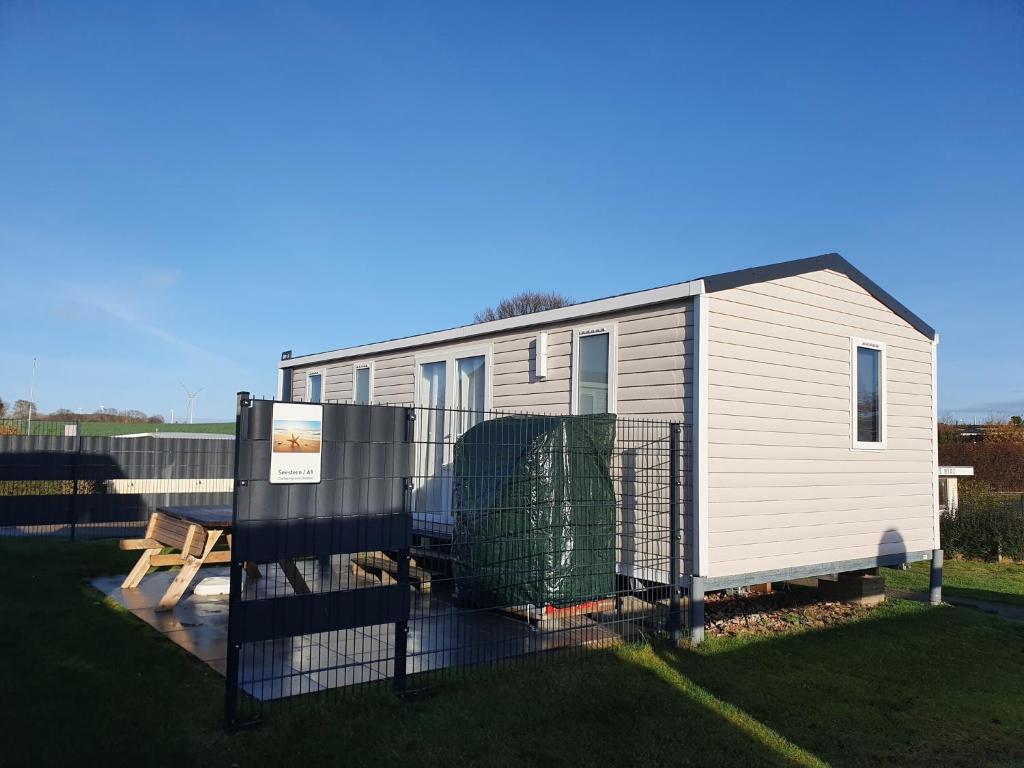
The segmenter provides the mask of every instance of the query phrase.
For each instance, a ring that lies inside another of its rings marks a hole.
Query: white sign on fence
[[[321,477],[323,406],[314,404],[274,403],[272,417],[272,446],[270,476],[270,483],[320,483]]]
[[[974,472],[973,466],[942,466],[938,467],[938,477],[956,477],[973,476]]]

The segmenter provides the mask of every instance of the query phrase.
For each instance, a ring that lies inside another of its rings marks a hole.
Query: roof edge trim
[[[938,334],[931,326],[837,253],[829,253],[818,256],[718,274],[703,278],[706,291],[712,293],[757,283],[829,269],[845,275],[863,288],[876,299],[926,337],[934,341]]]
[[[588,301],[559,308],[497,320],[367,344],[293,357],[278,363],[278,368],[285,369],[323,362],[450,342],[457,342],[506,331],[539,326],[688,298],[705,291],[702,279],[685,282]]]

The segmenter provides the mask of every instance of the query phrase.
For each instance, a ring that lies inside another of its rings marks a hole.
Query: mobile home
[[[772,581],[825,575],[928,559],[941,564],[938,521],[936,419],[936,331],[838,254],[827,255],[710,276],[516,317],[313,354],[281,355],[278,399],[308,402],[327,401],[572,414],[605,412],[683,422],[690,459],[683,492],[684,569],[695,592]]]

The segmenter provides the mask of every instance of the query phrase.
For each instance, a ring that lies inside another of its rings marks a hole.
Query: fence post
[[[406,690],[408,632],[408,610],[406,610],[406,618],[395,623],[394,692],[401,696]],[[410,553],[407,542],[406,547],[397,551],[397,585],[401,591],[405,600],[410,600],[409,590]],[[404,478],[404,493],[403,516],[408,518],[411,513],[411,497],[413,485],[412,478]],[[411,538],[411,520],[410,523],[410,540]]]
[[[248,436],[249,431],[247,422],[251,397],[249,392],[242,391],[237,393],[233,470],[234,479],[232,501],[232,538],[230,571],[227,652],[225,676],[225,715],[224,726],[226,730],[233,731],[237,727],[238,687],[238,677],[241,645],[238,641],[238,629],[235,619],[238,610],[233,610],[241,600],[242,574],[244,563],[239,557],[242,548],[236,535],[236,528],[238,520],[238,497],[240,466],[240,456],[242,449],[242,440]]]
[[[397,582],[405,599],[409,600],[409,576],[411,533],[412,526],[411,521],[412,507],[413,477],[406,477],[403,481],[403,498],[402,513],[408,527],[408,541],[404,547],[397,552]],[[405,619],[395,623],[395,651],[393,685],[395,693],[401,696],[406,690],[408,630],[408,610]],[[414,408],[405,408],[406,419],[405,440],[411,451],[414,444],[416,412]]]
[[[71,487],[71,492],[69,496],[68,522],[69,528],[69,538],[72,542],[76,540],[76,532],[78,511],[77,508],[77,501],[79,458],[81,453],[81,437],[76,434],[75,441],[75,450],[69,454],[69,463]]]
[[[680,515],[680,472],[681,428],[678,423],[671,423],[670,428],[669,489],[670,536],[670,581],[671,587],[668,626],[673,643],[679,643],[681,628],[680,573],[681,526]]]

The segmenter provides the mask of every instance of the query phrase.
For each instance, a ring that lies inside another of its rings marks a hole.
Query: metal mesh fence
[[[662,632],[682,631],[685,445],[680,424],[606,415],[564,416],[385,406],[323,405],[321,481],[311,485],[275,485],[266,481],[274,440],[271,402],[245,399],[240,410],[240,440],[232,565],[226,712],[228,728],[259,718],[266,703],[302,694],[335,695],[378,684],[405,691],[466,668],[608,647]]]

